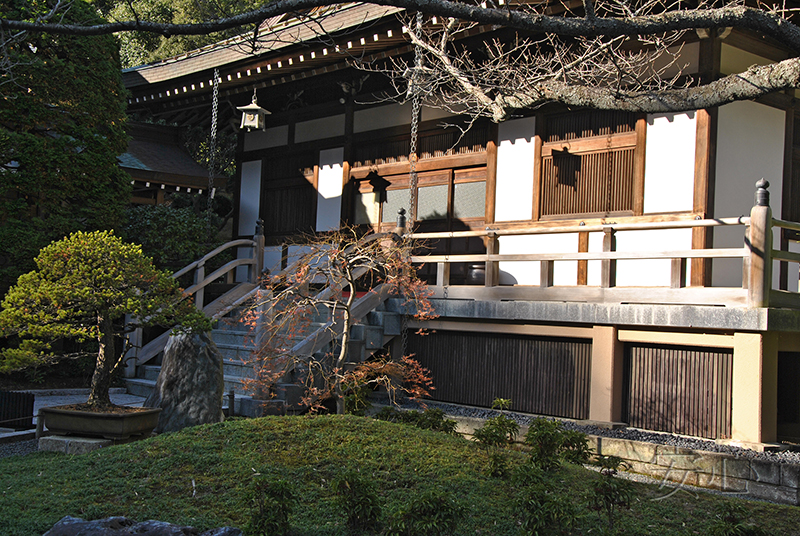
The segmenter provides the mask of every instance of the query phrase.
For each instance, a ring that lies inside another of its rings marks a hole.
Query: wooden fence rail
[[[544,228],[540,227],[423,233],[412,233],[411,238],[418,240],[482,237],[486,244],[486,253],[453,255],[419,255],[411,257],[413,263],[437,264],[437,278],[434,288],[434,295],[453,298],[610,302],[710,304],[734,306],[767,307],[772,303],[777,306],[800,308],[800,293],[772,289],[772,261],[792,262],[796,271],[800,254],[773,248],[773,228],[800,231],[800,224],[772,218],[766,180],[757,182],[757,201],[749,217],[594,225],[578,225]],[[653,251],[617,251],[615,233],[622,231],[644,231],[722,227],[742,226],[743,247]],[[504,236],[547,235],[566,233],[603,233],[603,250],[596,252],[548,252],[504,254],[500,252],[499,239]],[[743,278],[741,287],[685,287],[687,259],[742,259]],[[671,274],[669,287],[637,287],[616,288],[617,260],[659,259],[671,261]],[[601,269],[599,288],[580,285],[554,288],[555,261],[599,261]],[[499,262],[540,262],[540,282],[538,286],[499,286]],[[486,276],[483,290],[472,286],[452,286],[449,277],[452,263],[483,263]]]

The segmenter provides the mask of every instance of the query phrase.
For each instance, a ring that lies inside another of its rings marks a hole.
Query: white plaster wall
[[[696,132],[696,112],[687,112],[676,114],[649,114],[647,120],[644,197],[644,213],[659,213],[689,211],[693,209]]]
[[[500,124],[498,131],[498,145],[495,214],[495,221],[531,220],[533,210],[534,148],[535,117],[507,121]]]
[[[345,118],[344,114],[334,116],[324,117],[302,122],[298,122],[295,126],[295,142],[300,143],[308,141],[323,139],[344,135],[345,122]]]
[[[568,234],[505,236],[498,237],[500,254],[569,253],[578,251],[578,234],[573,232]],[[501,285],[540,285],[541,265],[538,261],[512,261],[499,263]],[[577,282],[577,261],[555,261],[554,266],[554,286],[574,286]]]
[[[668,230],[622,231],[616,233],[616,251],[661,251],[690,250],[692,242],[692,229],[670,229]],[[623,260],[617,261],[617,271],[616,286],[621,287],[641,286],[648,287],[669,287],[671,283],[671,259],[645,259],[643,260]],[[589,278],[595,280],[599,285],[600,275],[600,262],[590,264],[595,264],[596,274],[591,273],[593,267],[589,267]],[[687,260],[686,276],[685,285],[690,281],[690,264]],[[599,249],[594,251],[602,251],[602,233],[591,233],[597,235],[600,239]],[[590,239],[590,249],[592,244]]]
[[[719,108],[714,209],[715,217],[749,216],[754,201],[755,183],[763,177],[770,182],[770,202],[773,213],[777,218],[781,213],[781,202],[785,124],[785,112],[768,106],[748,101],[728,104]],[[715,259],[712,264],[712,286],[740,287],[742,282],[742,262],[736,259]],[[742,247],[744,243],[744,227],[738,226],[730,228],[714,228],[714,248]],[[776,286],[778,281],[778,263],[774,264],[773,281]]]
[[[244,151],[248,151],[283,146],[288,144],[288,125],[282,125],[276,127],[268,128],[264,131],[257,130],[245,133],[244,144]]]
[[[698,42],[684,44],[680,46],[669,48],[670,54],[663,54],[653,62],[653,72],[662,72],[661,76],[667,78],[682,74],[691,74],[699,72],[699,55],[700,43]],[[672,54],[677,54],[677,58],[673,60]]]
[[[800,287],[798,279],[800,267],[797,263],[788,263],[788,285],[787,290],[794,292],[800,291]],[[800,253],[800,242],[790,241],[788,250],[795,253]]]
[[[736,48],[725,43],[721,43],[720,70],[722,74],[730,74],[743,72],[751,66],[756,65],[762,66],[774,63],[772,60],[756,55],[744,50]]]
[[[282,248],[279,246],[268,246],[264,248],[263,267],[270,272],[268,273],[275,274],[281,271],[281,262]]]
[[[255,232],[255,225],[259,215],[260,192],[261,180],[261,169],[262,163],[260,159],[255,161],[243,162],[241,166],[241,188],[239,204],[239,214],[238,231],[239,235],[252,236]]]
[[[449,117],[453,117],[455,115],[445,110],[437,108],[421,107],[421,121],[426,121],[443,118]]]
[[[402,125],[409,125],[411,121],[411,105],[392,104],[386,106],[372,107],[354,112],[354,132],[356,133]]]
[[[235,271],[235,282],[246,282],[248,279],[249,266],[238,266]],[[253,248],[249,247],[238,247],[237,250],[237,259],[251,258],[252,254]]]
[[[320,151],[319,169],[317,195],[317,208],[316,231],[338,230],[341,218],[341,200],[343,188],[343,148],[334,148]]]

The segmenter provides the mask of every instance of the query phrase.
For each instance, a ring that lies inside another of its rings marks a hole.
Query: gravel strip
[[[0,444],[0,458],[18,455],[25,455],[38,451],[38,440],[32,439],[33,440],[20,441],[8,443]]]
[[[570,421],[561,421],[566,429],[576,430],[591,435],[632,440],[666,445],[695,450],[722,453],[744,458],[791,464],[800,464],[800,452],[787,450],[783,451],[771,451],[761,452],[735,446],[718,444],[712,441],[666,433],[658,433],[629,428],[622,428],[614,430],[587,425],[583,425]],[[440,408],[448,415],[473,418],[486,419],[499,415],[500,411],[437,402],[425,401],[425,406]],[[509,412],[505,412],[507,416],[512,418],[521,425],[529,425],[537,417],[532,415]],[[419,409],[419,404],[411,401],[402,406],[408,409]]]

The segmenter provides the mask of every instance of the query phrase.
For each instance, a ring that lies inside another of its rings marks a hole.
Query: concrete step
[[[375,326],[382,326],[385,335],[397,336],[401,334],[402,324],[402,320],[400,315],[396,313],[385,311],[379,311],[375,310],[368,313],[367,318],[368,323]]]
[[[226,345],[254,346],[254,335],[250,330],[235,329],[218,330],[216,329],[211,331],[211,338],[218,346],[223,344]]]

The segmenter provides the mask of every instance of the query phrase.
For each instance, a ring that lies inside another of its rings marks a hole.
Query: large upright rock
[[[162,407],[156,433],[176,431],[191,426],[222,421],[224,417],[222,411],[222,401],[224,386],[222,362],[223,358],[213,341],[206,333],[197,335],[183,334],[172,335],[169,339],[164,352],[162,367],[153,392],[145,402],[146,407]]]

